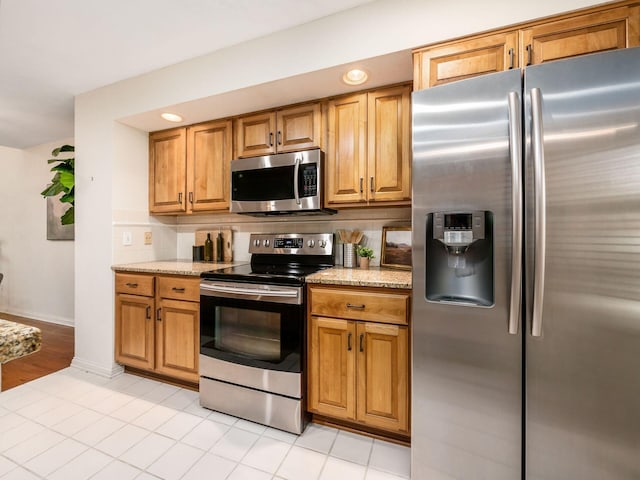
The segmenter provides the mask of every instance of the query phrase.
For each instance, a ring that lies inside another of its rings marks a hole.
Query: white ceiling
[[[355,7],[373,0],[0,0],[0,145],[18,148],[24,148],[73,136],[73,97],[78,94],[236,44]],[[130,119],[133,125],[152,128],[141,119]]]

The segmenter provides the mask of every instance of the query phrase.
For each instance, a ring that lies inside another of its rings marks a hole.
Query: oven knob
[[[326,240],[320,240],[319,243],[320,248],[325,248],[327,244]]]
[[[258,239],[254,240],[254,245],[255,247],[259,247],[261,242],[259,241],[261,240]]]
[[[315,245],[315,241],[313,240],[308,240],[307,245],[309,246],[307,247],[313,248]]]
[[[269,247],[270,243],[270,240],[269,239],[265,239],[263,242],[263,244],[265,247]]]

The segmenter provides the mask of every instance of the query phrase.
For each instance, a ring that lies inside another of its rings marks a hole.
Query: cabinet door
[[[229,167],[232,157],[232,123],[229,119],[197,125],[189,128],[187,134],[187,159],[188,173],[187,178],[189,210],[195,212],[225,210],[229,209]]]
[[[535,64],[592,53],[629,47],[636,46],[640,43],[638,32],[640,6],[623,7],[541,24],[521,31],[521,50],[523,58],[523,62],[527,65]]]
[[[199,381],[198,366],[199,344],[199,303],[177,300],[159,299],[156,314],[156,372],[196,383]]]
[[[350,321],[312,316],[308,356],[309,362],[309,410],[319,414],[345,419],[354,420],[356,416],[355,353],[355,323]]]
[[[369,201],[403,203],[410,204],[411,198],[411,167],[410,86],[373,91],[368,94],[368,175]]]
[[[275,139],[276,115],[274,111],[264,113],[241,117],[236,120],[236,139],[237,157],[248,157],[266,155],[276,153]]]
[[[357,328],[358,342],[357,375],[358,379],[357,408],[357,417],[359,421],[374,427],[407,433],[409,429],[409,403],[408,378],[409,374],[408,353],[408,327],[370,323],[358,323]]]
[[[517,54],[518,40],[518,35],[516,31],[510,31],[491,35],[481,36],[414,51],[414,91],[462,79],[519,67]]]
[[[277,111],[277,130],[276,135],[277,151],[280,153],[308,149],[320,146],[321,128],[321,114],[320,103],[305,105]]]
[[[115,357],[116,361],[122,364],[137,368],[150,370],[154,368],[154,326],[153,317],[154,301],[153,297],[124,294],[116,294],[116,309],[115,342],[116,346]]]
[[[329,101],[328,114],[329,137],[326,168],[326,176],[327,188],[326,195],[328,204],[355,203],[366,202],[366,193],[364,184],[366,173],[366,126],[367,98],[366,94],[357,94]]]
[[[185,195],[186,177],[186,128],[177,128],[165,131],[150,133],[149,138],[149,209],[151,213],[178,213],[186,211],[187,200]]]

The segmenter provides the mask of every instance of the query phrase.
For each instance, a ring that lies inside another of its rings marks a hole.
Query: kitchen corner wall
[[[53,175],[47,162],[53,149],[65,144],[74,144],[73,139],[64,139],[59,141],[22,150],[0,146],[0,240],[0,272],[5,275],[0,287],[0,311],[45,321],[67,325],[74,325],[74,241],[47,241],[47,216],[46,199],[39,194],[51,180]]]

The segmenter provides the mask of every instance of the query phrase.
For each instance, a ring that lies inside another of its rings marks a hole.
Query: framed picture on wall
[[[384,226],[382,232],[381,267],[389,267],[403,269],[411,269],[412,264],[411,251],[412,247],[411,242],[411,226]]]
[[[61,193],[54,197],[46,197],[46,206],[47,236],[47,240],[74,240],[74,224],[66,225],[62,225],[61,218],[69,207],[69,204],[60,202]]]

